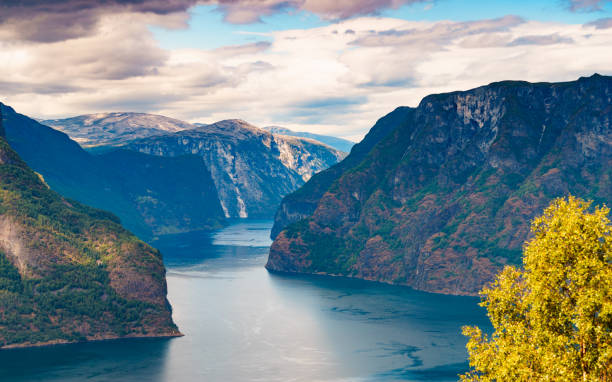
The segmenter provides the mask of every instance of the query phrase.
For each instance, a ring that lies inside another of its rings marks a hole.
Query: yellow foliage
[[[481,305],[487,309],[494,331],[489,337],[477,327],[463,327],[463,333],[470,338],[467,345],[471,371],[461,377],[461,381],[513,381],[612,381],[612,226],[608,217],[609,209],[604,206],[590,212],[590,203],[571,196],[565,199],[556,199],[532,224],[532,239],[527,242],[524,250],[523,269],[508,266],[500,273],[493,284],[482,291],[483,301]]]

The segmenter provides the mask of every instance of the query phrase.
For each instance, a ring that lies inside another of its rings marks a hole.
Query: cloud
[[[210,122],[230,118],[241,118],[257,125],[280,125],[302,131],[335,134],[358,140],[377,119],[400,105],[415,106],[427,94],[466,89],[501,80],[564,81],[595,73],[611,74],[612,58],[608,51],[612,41],[612,28],[526,21],[514,16],[469,22],[420,22],[378,17],[357,17],[321,27],[271,32],[263,42],[211,49],[162,49],[148,29],[152,14],[119,13],[101,16],[95,29],[88,35],[51,43],[0,39],[0,60],[3,64],[4,81],[0,83],[0,100],[33,117],[52,118],[106,111],[134,111],[155,113],[195,122]]]
[[[186,28],[189,17],[189,9],[200,4],[215,5],[224,16],[225,21],[235,24],[244,24],[262,22],[262,17],[290,10],[295,10],[311,12],[326,20],[340,21],[366,15],[376,15],[386,9],[396,9],[404,5],[423,3],[427,7],[432,7],[432,0],[3,0],[0,4],[0,39],[7,39],[51,43],[88,36],[97,33],[101,20],[108,15],[136,14],[146,16],[149,24],[170,28]],[[584,12],[601,11],[604,5],[612,0],[566,0],[569,11]],[[471,23],[448,23],[459,29],[472,26],[477,27],[476,22]],[[504,18],[492,21],[499,24]],[[517,18],[504,20],[512,23]]]
[[[534,35],[522,36],[515,39],[508,44],[509,46],[532,45],[541,45],[564,44],[569,44],[574,43],[574,39],[567,37],[562,37],[557,33],[546,35]]]
[[[608,18],[604,18],[600,19],[584,24],[584,26],[589,27],[593,27],[597,29],[605,29],[612,28],[612,17]]]
[[[601,11],[604,4],[610,2],[610,0],[569,0],[569,9],[573,12],[588,12]]]
[[[308,11],[316,14],[325,19],[339,20],[361,15],[374,14],[385,9],[398,7],[402,5],[421,2],[429,0],[24,0],[3,0],[0,4],[0,37],[37,42],[55,42],[87,36],[96,33],[102,18],[108,15],[135,14],[148,15],[149,23],[170,28],[182,28],[187,26],[188,12],[191,7],[200,4],[215,4],[223,14],[226,22],[237,24],[261,22],[261,17],[291,9]]]
[[[255,54],[260,53],[266,50],[271,46],[270,42],[261,41],[253,43],[241,45],[227,46],[215,49],[214,52],[220,56],[229,57],[233,57],[241,55],[251,54]]]
[[[52,83],[26,83],[11,81],[0,81],[0,88],[3,92],[17,94],[31,94],[52,95],[56,95],[69,93],[73,93],[84,90],[84,89],[74,86]]]
[[[20,52],[24,55],[19,67],[33,79],[42,79],[58,83],[69,82],[75,80],[121,80],[133,77],[155,75],[165,63],[168,58],[168,52],[160,48],[150,32],[143,26],[145,22],[138,17],[130,15],[124,15],[108,18],[101,22],[97,36],[87,36],[82,38],[53,43],[46,43],[35,46],[27,43],[18,47],[13,43],[0,43],[7,54],[5,60],[5,70],[10,71],[15,58],[10,52]],[[7,50],[6,46],[14,46],[13,50]]]
[[[504,17],[495,19],[463,22],[439,22],[428,28],[421,28],[393,29],[369,32],[368,34],[352,42],[352,44],[362,46],[396,46],[408,44],[417,44],[421,46],[446,44],[450,42],[466,36],[488,34],[507,31],[511,28],[524,23],[523,19],[517,16],[506,16]]]
[[[382,9],[397,8],[403,5],[423,2],[423,0],[303,0],[300,8],[322,16],[328,19],[344,19],[358,15],[370,15],[375,14]]]
[[[150,15],[149,21],[169,28],[186,26],[186,16],[185,11],[197,3],[197,0],[56,0],[3,0],[0,4],[0,36],[5,35],[15,39],[38,42],[56,42],[91,35],[96,32],[102,17],[109,14],[122,14],[129,13]]]

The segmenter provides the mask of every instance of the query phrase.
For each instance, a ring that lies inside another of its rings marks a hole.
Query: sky
[[[612,75],[612,0],[168,0],[0,0],[0,101],[28,116],[45,119],[113,111],[151,112],[192,122],[208,123],[238,117],[258,126],[278,125],[301,131],[340,136],[358,142],[377,120],[399,106],[415,106],[428,94],[468,89],[501,80],[568,81],[596,73]]]

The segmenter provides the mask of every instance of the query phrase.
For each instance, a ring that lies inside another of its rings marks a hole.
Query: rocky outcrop
[[[344,154],[314,140],[271,134],[241,120],[227,120],[208,125],[203,125],[195,129],[133,141],[127,144],[126,148],[148,154],[171,157],[188,154],[200,156],[209,168],[226,216],[236,218],[271,218],[283,196],[295,190],[314,174],[336,163],[343,158]]]
[[[10,147],[4,138],[0,136],[0,348],[27,346],[130,337],[179,336],[179,332],[172,320],[170,306],[166,298],[165,270],[160,253],[138,239],[121,227],[117,218],[106,212],[88,207],[62,197],[50,189],[19,157]],[[7,109],[0,109],[0,122],[3,112]]]
[[[104,146],[117,146],[130,140],[171,133],[194,128],[191,124],[178,120],[158,115],[128,112],[112,112],[106,113],[91,114],[62,119],[53,119],[41,121],[42,124],[52,127],[67,134],[83,147]]]
[[[399,109],[379,121],[362,144],[357,145],[343,162],[314,177],[301,189],[285,198],[277,214],[275,233],[279,232],[271,248],[267,269],[278,271],[340,275],[409,286],[426,291],[456,294],[474,294],[506,264],[516,264],[520,261],[522,244],[528,236],[530,222],[553,198],[571,194],[608,205],[612,199],[612,77],[594,76],[567,83],[500,82],[468,91],[427,96],[416,108]],[[384,120],[391,121],[385,132],[374,137]],[[368,140],[375,144],[365,147],[358,156],[355,151]]]
[[[148,238],[155,235],[221,227],[225,218],[210,171],[200,158],[192,155],[182,155],[175,158],[165,158],[113,148],[100,155],[93,155],[85,151],[65,134],[17,113],[11,108],[0,103],[0,107],[4,112],[3,118],[8,142],[35,171],[41,174],[52,189],[67,197],[75,199],[83,203],[115,213],[126,227],[141,237]]]

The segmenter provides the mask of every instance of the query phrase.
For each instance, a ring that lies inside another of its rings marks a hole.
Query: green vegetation
[[[34,343],[55,340],[77,341],[84,340],[88,334],[79,329],[80,323],[93,323],[103,318],[103,329],[121,336],[133,331],[134,324],[145,319],[149,312],[160,309],[155,305],[133,300],[129,301],[119,296],[110,286],[107,271],[101,267],[68,264],[55,266],[42,278],[28,278],[20,279],[16,267],[9,271],[13,277],[7,283],[4,278],[0,279],[0,304],[1,310],[0,345],[9,345],[15,343]]]
[[[612,381],[612,225],[608,217],[609,209],[604,206],[590,212],[590,203],[574,197],[556,200],[532,224],[533,239],[527,242],[523,260],[524,270],[508,266],[501,272],[493,285],[484,289],[482,306],[487,308],[494,330],[489,337],[477,327],[465,327],[462,332],[470,338],[467,346],[470,356],[471,371],[461,377],[462,381]]]
[[[0,290],[4,290],[8,292],[16,293],[22,291],[21,277],[17,269],[13,265],[6,257],[6,255],[2,252],[0,252]]]
[[[117,218],[112,214],[85,206],[77,202],[65,199],[47,187],[41,180],[12,150],[4,139],[0,137],[0,221],[15,234],[8,240],[15,241],[20,249],[14,253],[0,250],[0,346],[55,341],[78,341],[99,336],[120,336],[128,334],[145,334],[150,330],[176,330],[166,305],[118,292],[111,282],[111,273],[118,268],[150,278],[150,288],[165,290],[164,269],[160,254],[121,227]],[[119,279],[118,283],[131,281]]]
[[[342,258],[351,258],[346,273],[386,282],[398,280],[417,289],[444,293],[475,294],[506,265],[517,265],[521,263],[522,245],[529,235],[529,222],[553,199],[570,193],[601,204],[609,203],[612,196],[612,171],[610,149],[610,130],[606,128],[611,112],[609,99],[612,77],[594,76],[565,84],[532,84],[524,82],[503,82],[468,91],[428,96],[411,112],[400,115],[384,139],[380,139],[357,158],[353,153],[363,147],[359,143],[347,159],[320,177],[314,177],[300,190],[287,199],[279,214],[275,228],[296,219],[311,216],[317,223],[291,228],[302,257],[292,257],[291,251],[276,251],[271,265],[304,271],[326,271],[320,264],[347,264]],[[312,240],[304,240],[310,235],[325,240],[329,236],[343,241],[348,250],[333,250]]]

